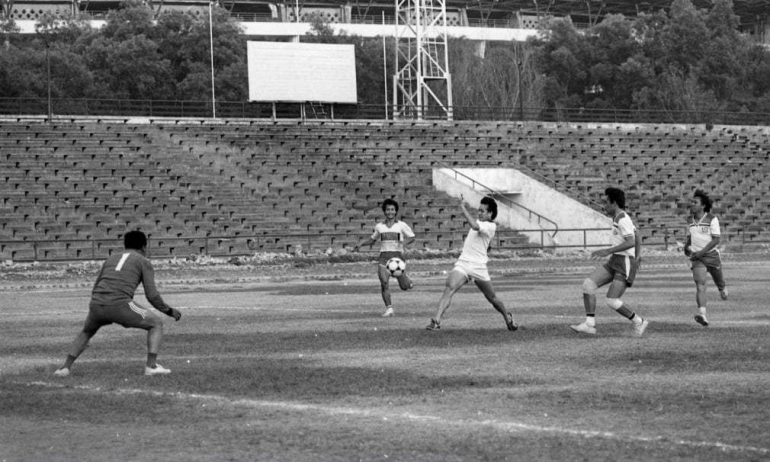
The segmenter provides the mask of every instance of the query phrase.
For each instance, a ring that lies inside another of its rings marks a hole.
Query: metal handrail
[[[472,183],[471,187],[475,190],[475,185],[478,185],[488,191],[493,195],[498,197],[508,204],[524,210],[530,214],[528,218],[531,222],[533,214],[537,219],[538,225],[543,220],[552,224],[554,228],[554,231],[551,237],[555,237],[559,230],[558,224],[554,221],[530,209],[507,198],[503,193],[481,183],[467,175],[440,161],[436,161],[437,164],[454,172],[456,180],[458,175],[470,180]]]

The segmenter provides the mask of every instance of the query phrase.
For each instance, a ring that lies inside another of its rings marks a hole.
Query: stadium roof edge
[[[450,37],[463,37],[475,41],[524,41],[528,38],[538,34],[538,30],[529,29],[468,27],[451,27],[446,28]],[[311,32],[311,23],[262,22],[241,22],[240,24],[246,36],[291,37],[299,35],[305,35]],[[396,32],[395,25],[334,23],[328,25],[337,33],[344,31],[349,35],[365,37],[394,36]],[[35,34],[35,20],[21,20],[15,22],[22,34]],[[91,25],[96,28],[100,28],[107,22],[103,20],[91,20]]]

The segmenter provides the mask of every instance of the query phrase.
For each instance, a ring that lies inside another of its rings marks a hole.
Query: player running
[[[399,258],[405,261],[404,254],[405,248],[415,241],[415,235],[409,226],[396,218],[399,210],[399,204],[391,198],[386,198],[382,204],[382,209],[385,216],[385,220],[376,224],[372,236],[361,243],[355,245],[352,250],[358,252],[361,246],[371,245],[380,240],[380,248],[377,269],[381,287],[381,293],[386,309],[382,316],[389,317],[395,314],[391,299],[391,295],[389,287],[390,273],[384,265],[392,258]],[[397,278],[400,288],[405,291],[413,288],[413,283],[405,272]]]
[[[512,314],[507,311],[503,303],[497,296],[492,285],[487,266],[490,243],[496,232],[496,225],[493,220],[497,217],[497,202],[490,197],[483,197],[480,202],[476,218],[468,211],[461,195],[460,200],[460,208],[471,229],[465,239],[462,251],[454,267],[447,277],[445,289],[439,302],[436,316],[430,320],[427,330],[441,330],[441,319],[444,313],[449,307],[454,294],[469,281],[473,281],[492,305],[503,317],[509,331],[516,331],[519,327],[514,321]]]
[[[582,288],[586,319],[583,323],[569,326],[576,332],[588,334],[596,334],[595,318],[596,302],[596,292],[599,287],[610,284],[606,297],[606,305],[633,322],[635,334],[641,337],[649,325],[648,321],[635,314],[620,298],[628,287],[632,286],[637,271],[641,261],[641,247],[637,229],[629,216],[625,211],[625,195],[623,191],[617,188],[606,188],[605,193],[605,210],[613,219],[612,240],[613,246],[605,249],[600,249],[591,253],[591,258],[602,258],[610,255],[609,260],[603,265],[597,268],[584,280]]]
[[[709,325],[706,315],[706,295],[707,273],[710,274],[719,291],[722,300],[727,300],[728,294],[723,276],[720,253],[717,247],[720,242],[721,232],[718,218],[710,213],[712,208],[712,200],[703,190],[696,190],[690,205],[693,222],[688,227],[688,234],[684,251],[692,262],[692,272],[696,287],[696,300],[699,312],[694,316],[695,321],[703,326]]]
[[[55,371],[54,375],[61,377],[69,376],[72,365],[88,345],[90,340],[102,326],[117,323],[126,328],[139,328],[147,331],[147,356],[144,375],[170,374],[170,370],[165,368],[156,362],[163,335],[163,322],[157,315],[133,301],[134,293],[139,284],[143,284],[147,300],[158,310],[178,321],[181,317],[181,313],[164,302],[155,286],[153,266],[145,256],[147,241],[145,234],[140,231],[130,231],[125,234],[124,239],[125,251],[111,256],[103,264],[92,291],[89,312],[82,330],[75,339],[63,366]]]

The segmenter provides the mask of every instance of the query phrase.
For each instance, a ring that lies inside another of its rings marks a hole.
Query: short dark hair
[[[486,196],[481,199],[480,203],[487,206],[487,211],[491,213],[491,217],[493,221],[498,213],[498,207],[496,202],[492,197]]]
[[[127,249],[131,249],[140,250],[144,249],[147,244],[147,239],[145,234],[141,231],[136,230],[127,232],[124,236],[124,247]]]
[[[385,212],[388,205],[393,205],[395,208],[397,214],[399,210],[399,205],[395,200],[391,198],[386,198],[383,202],[381,207],[383,212]]]
[[[605,194],[608,199],[612,202],[616,204],[620,209],[625,209],[625,195],[624,191],[618,188],[610,187],[605,189]]]
[[[705,191],[699,189],[695,191],[695,192],[693,197],[699,199],[703,207],[705,212],[710,212],[713,204],[712,200]]]

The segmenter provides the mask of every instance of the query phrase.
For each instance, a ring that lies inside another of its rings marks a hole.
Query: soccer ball
[[[387,261],[385,266],[392,276],[397,277],[403,275],[406,269],[405,262],[399,258],[395,257]]]

